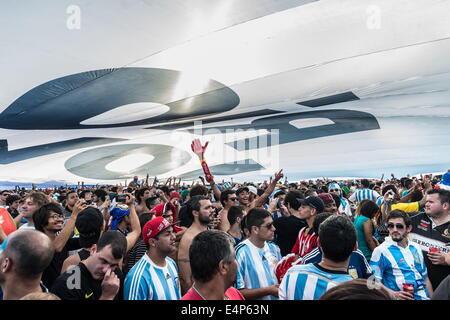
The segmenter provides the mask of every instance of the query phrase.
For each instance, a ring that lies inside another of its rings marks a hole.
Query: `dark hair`
[[[193,280],[200,282],[207,282],[213,279],[213,278],[218,271],[220,261],[224,261],[227,265],[233,263],[233,245],[229,237],[224,232],[212,230],[208,230],[200,233],[192,239],[192,243],[189,249],[189,257]]]
[[[147,208],[149,209],[153,206],[155,201],[160,197],[158,196],[153,196],[151,197],[146,199],[145,202]]]
[[[115,259],[121,259],[125,255],[127,247],[127,241],[125,236],[120,232],[116,230],[110,230],[104,233],[103,233],[99,240],[97,244],[97,252],[101,251],[104,248],[110,244],[112,249],[112,254]]]
[[[67,191],[66,195],[68,198],[69,194],[76,193],[78,196],[78,192],[76,190],[72,189],[68,191]]]
[[[191,198],[195,196],[201,195],[202,196],[207,196],[209,192],[209,189],[203,185],[197,184],[193,186],[190,191],[189,194]]]
[[[411,219],[409,215],[405,211],[399,210],[392,210],[387,216],[386,222],[387,221],[389,221],[391,219],[402,218],[406,226],[407,227],[411,225]]]
[[[289,191],[286,195],[285,199],[284,200],[284,205],[286,206],[289,204],[292,209],[297,210],[300,208],[301,204],[299,200],[300,200],[304,199],[304,195],[299,191],[295,190],[291,191]]]
[[[100,189],[93,191],[94,195],[95,195],[99,198],[100,198],[102,202],[106,201],[107,192],[101,189]]]
[[[450,206],[450,191],[442,189],[432,189],[427,192],[428,195],[434,194],[438,194],[439,198],[441,203],[448,203]]]
[[[55,203],[49,203],[44,205],[40,208],[34,213],[32,218],[35,226],[35,229],[39,231],[44,232],[44,227],[48,225],[49,215],[50,217],[50,211],[52,211],[58,214],[63,215],[64,215],[63,211],[60,205],[59,205]]]
[[[142,230],[146,223],[151,220],[154,214],[154,212],[144,212],[146,213],[142,213],[139,217],[139,221],[141,226],[141,230]]]
[[[169,187],[165,186],[163,186],[159,188],[165,193],[165,194],[169,196],[170,192],[170,191]]]
[[[191,209],[196,211],[200,211],[200,201],[203,200],[208,200],[210,199],[206,196],[202,195],[195,195],[197,196],[193,196],[190,200],[190,205]]]
[[[278,197],[280,195],[286,195],[287,193],[285,191],[281,190],[279,191],[274,194],[274,198]]]
[[[35,230],[20,230],[11,237],[8,242],[4,254],[7,256],[11,256],[14,263],[14,268],[18,275],[26,279],[31,279],[41,275],[41,274],[49,265],[53,258],[55,251],[52,241],[46,236]]]
[[[117,193],[118,189],[118,187],[116,186],[114,188],[113,186],[110,190],[112,191],[110,192]]]
[[[231,206],[228,211],[227,216],[228,222],[229,220],[230,225],[232,225],[236,223],[237,218],[242,218],[244,214],[242,208],[237,206]]]
[[[335,202],[337,208],[338,210],[341,204],[341,198],[333,192],[334,193],[330,193]]]
[[[81,191],[81,192],[79,196],[82,200],[83,199],[85,198],[85,194],[88,193],[92,193],[92,191],[90,190],[85,190]]]
[[[370,185],[370,183],[368,179],[363,179],[361,180],[361,184],[364,188],[368,188]]]
[[[6,205],[8,206],[12,205],[15,201],[20,200],[20,197],[19,196],[15,194],[12,194],[8,196],[7,197],[5,201]]]
[[[142,200],[143,195],[144,197],[145,191],[150,190],[149,188],[148,188],[143,188],[139,189],[136,193],[136,199],[138,202],[139,204]]]
[[[252,226],[260,227],[264,222],[266,218],[271,216],[271,214],[267,210],[259,208],[252,208],[247,214],[245,218],[246,222],[246,226],[250,232],[251,233]]]
[[[380,286],[378,287],[374,285],[373,288],[370,287],[369,280],[365,279],[355,279],[340,284],[328,290],[325,294],[321,296],[319,300],[394,300],[391,296],[384,288]]]
[[[395,191],[393,192],[397,195],[398,192],[397,189],[394,185],[388,185],[382,188],[382,193],[383,197],[389,190]]]
[[[314,220],[313,224],[313,228],[312,228],[315,234],[317,235],[319,231],[319,228],[322,222],[323,222],[328,218],[331,216],[335,215],[334,214],[329,212],[321,212],[323,213],[319,213]]]
[[[323,252],[323,256],[335,262],[342,262],[349,258],[355,247],[356,241],[356,230],[352,222],[347,216],[339,215],[333,215],[325,220],[319,227],[319,238],[320,246]]]
[[[420,190],[416,190],[412,192],[410,198],[410,202],[417,202],[422,200],[423,196],[423,192]]]
[[[379,209],[378,205],[374,202],[366,199],[366,200],[361,201],[360,205],[359,205],[357,210],[359,214],[360,215],[368,218],[371,219],[374,217],[379,210]]]
[[[403,184],[405,188],[410,189],[412,185],[413,181],[412,179],[408,178],[404,180]]]
[[[220,201],[223,206],[225,206],[225,201],[228,201],[228,196],[236,193],[234,192],[236,191],[228,189],[223,191],[222,190],[220,197]]]

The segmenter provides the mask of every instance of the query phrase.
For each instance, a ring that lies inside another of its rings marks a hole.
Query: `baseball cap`
[[[176,224],[177,223],[174,223],[170,224],[166,219],[161,216],[158,216],[147,222],[144,226],[142,230],[142,236],[144,243],[148,243],[149,240],[156,237],[157,235],[167,228]]]
[[[180,193],[176,192],[177,191],[174,191],[170,192],[170,199],[175,199],[173,198],[181,199],[181,197]]]
[[[101,232],[103,224],[103,217],[101,213],[98,209],[92,207],[88,207],[80,212],[79,213],[76,219],[75,225],[80,237],[80,243],[96,243]],[[81,246],[85,247],[84,245]]]
[[[89,207],[79,212],[79,213],[76,219],[75,225],[80,235],[85,235],[90,234],[94,232],[99,232],[103,224],[103,217],[100,211],[97,208]]]
[[[301,199],[301,204],[309,206],[316,209],[318,213],[324,212],[323,211],[325,206],[323,200],[319,197],[314,196],[310,196],[306,198],[302,200]]]
[[[248,186],[248,192],[253,193],[255,195],[257,195],[257,188],[253,186]]]
[[[335,202],[332,196],[330,195],[332,194],[326,193],[321,193],[317,195],[319,196],[317,197],[321,198],[325,205],[329,205],[330,204],[335,203]]]
[[[250,192],[250,189],[247,187],[241,187],[237,189],[236,194],[237,195],[238,195],[243,192],[246,191],[246,192]]]

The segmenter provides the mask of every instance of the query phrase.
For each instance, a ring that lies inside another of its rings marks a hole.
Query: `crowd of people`
[[[208,170],[202,183],[188,185],[175,177],[163,182],[134,179],[127,186],[65,187],[36,190],[3,190],[0,194],[0,299],[103,300],[291,300],[343,299],[410,300],[450,299],[450,171],[438,177],[430,175],[403,178],[343,180],[324,179],[290,182],[283,180],[282,169],[264,183],[217,183]]]

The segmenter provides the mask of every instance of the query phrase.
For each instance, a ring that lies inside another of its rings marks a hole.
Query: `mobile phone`
[[[281,199],[278,199],[277,204],[277,208],[280,209],[281,207]]]
[[[116,196],[117,203],[118,202],[124,202],[122,203],[126,202],[127,196],[126,194],[120,194]]]

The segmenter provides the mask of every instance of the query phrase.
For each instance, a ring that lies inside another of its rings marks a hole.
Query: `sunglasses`
[[[339,192],[339,189],[330,189],[330,192],[336,192],[334,191]]]
[[[267,229],[271,229],[274,224],[273,225],[273,221],[272,223],[268,223],[267,225],[262,225],[259,227],[266,227]]]
[[[402,224],[398,224],[388,223],[387,228],[389,229],[393,229],[395,226],[398,230],[402,230],[406,227]]]
[[[238,199],[235,197],[233,198],[229,198],[229,201],[235,201]]]

